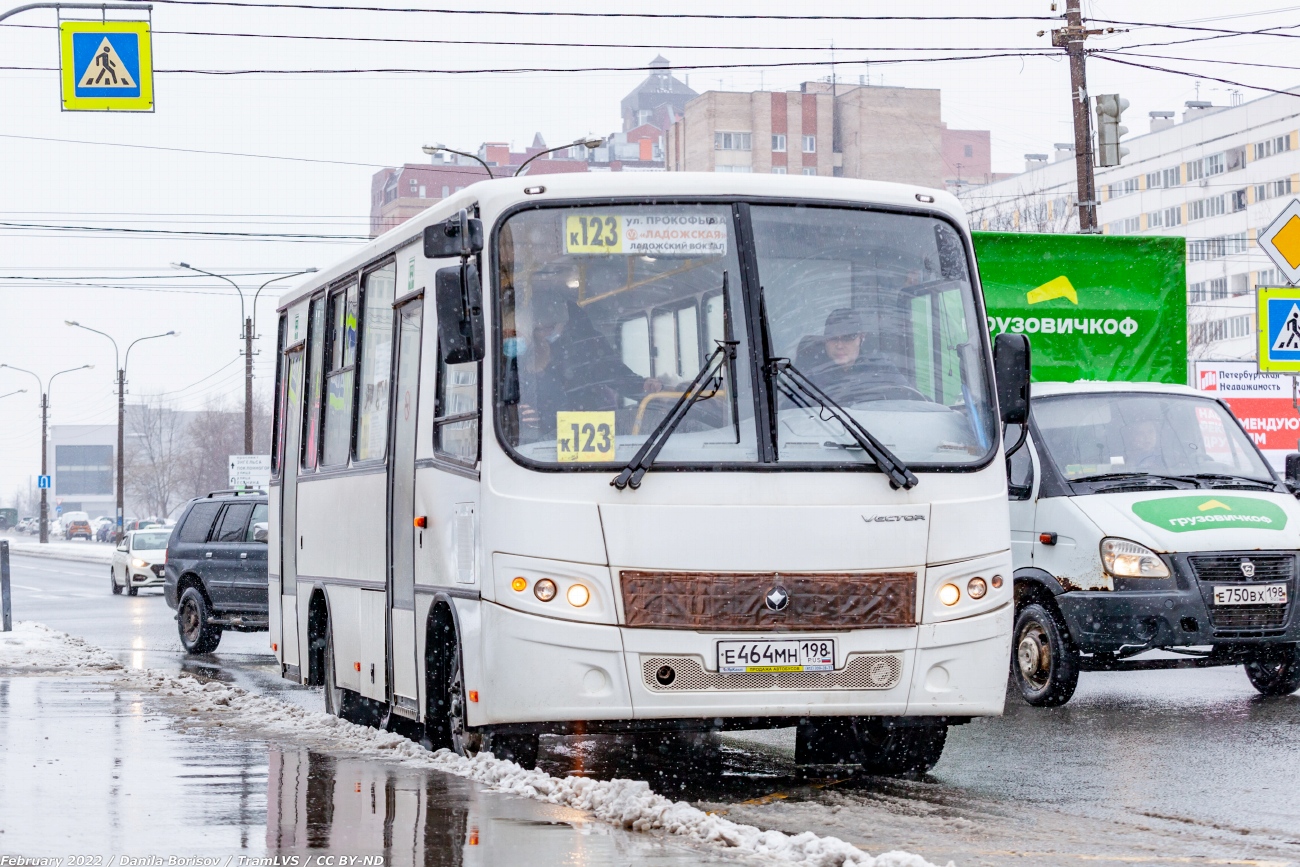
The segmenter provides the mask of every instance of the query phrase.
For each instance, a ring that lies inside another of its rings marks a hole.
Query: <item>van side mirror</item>
[[[477,267],[473,262],[465,261],[459,265],[439,269],[435,275],[435,303],[442,360],[449,365],[482,360],[485,352],[482,300],[482,291]]]
[[[1285,483],[1292,493],[1300,497],[1300,453],[1287,454],[1285,461]]]
[[[1031,362],[1030,342],[1025,334],[1002,333],[996,336],[993,349],[995,381],[1002,423],[1008,425],[1027,425],[1029,413]]]
[[[467,257],[481,252],[484,246],[484,233],[482,221],[468,216],[468,210],[462,209],[457,216],[425,228],[423,235],[424,254],[426,258],[444,258],[454,256]]]

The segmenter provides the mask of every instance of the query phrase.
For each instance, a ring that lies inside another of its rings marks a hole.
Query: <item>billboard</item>
[[[1285,468],[1285,455],[1296,452],[1300,433],[1300,413],[1295,406],[1293,377],[1289,375],[1257,372],[1255,362],[1231,361],[1196,361],[1193,373],[1193,386],[1200,391],[1218,397],[1226,402],[1273,467],[1282,472]]]
[[[1146,381],[1185,384],[1187,371],[1185,244],[1184,238],[975,232],[973,238],[991,334],[1024,333],[1031,337],[1034,381]]]

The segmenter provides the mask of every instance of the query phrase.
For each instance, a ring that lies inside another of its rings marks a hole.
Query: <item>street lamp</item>
[[[523,162],[515,172],[513,176],[517,177],[524,173],[525,168],[532,162],[542,156],[561,150],[577,146],[585,146],[591,151],[605,144],[602,138],[590,137],[576,140],[570,143],[545,150],[533,155]]]
[[[124,397],[125,375],[131,348],[141,341],[170,336],[176,336],[180,333],[174,330],[165,333],[138,338],[129,345],[122,363],[118,365],[119,351],[115,339],[107,333],[82,325],[78,322],[65,320],[66,325],[80,328],[105,337],[113,344],[115,352],[115,368],[117,372],[118,398],[117,446],[116,459],[116,530],[115,541],[120,541],[124,530]]]
[[[240,286],[230,278],[213,272],[203,270],[183,262],[171,263],[175,268],[188,270],[208,276],[224,280],[234,287],[239,295],[241,303],[241,312],[240,317],[244,327],[242,338],[245,344],[244,354],[246,359],[245,370],[244,444],[244,454],[253,454],[252,392],[253,380],[252,357],[252,342],[254,338],[254,318],[246,315],[244,304],[244,294]],[[256,301],[262,290],[271,283],[293,277],[316,272],[316,267],[279,276],[265,282],[256,292],[253,304],[253,316],[256,316]]]
[[[1,395],[0,394],[0,399],[2,399],[17,394],[26,393],[27,389],[20,389]]]
[[[489,165],[477,155],[448,148],[440,144],[428,145],[422,147],[423,152],[430,155],[435,155],[441,152],[446,152],[471,159],[479,163],[486,171],[490,179],[494,179],[494,175]]]
[[[41,435],[41,476],[47,476],[47,430],[50,386],[56,377],[65,373],[86,369],[93,369],[94,365],[87,364],[53,373],[43,384],[38,374],[32,371],[7,364],[0,364],[0,368],[13,370],[31,375],[36,379],[41,389],[42,426]],[[39,531],[39,543],[48,544],[48,523],[47,500],[48,488],[41,488],[41,497]]]

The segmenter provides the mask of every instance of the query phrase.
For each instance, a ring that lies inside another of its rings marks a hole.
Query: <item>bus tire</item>
[[[110,568],[110,577],[111,587],[113,595],[121,595],[122,591],[122,587],[117,584],[116,577],[115,568]]]
[[[219,644],[222,634],[222,627],[211,625],[206,601],[198,589],[192,586],[184,591],[179,604],[177,617],[178,631],[182,645],[189,654],[203,654],[212,652]],[[138,589],[131,587],[131,592]]]
[[[1079,674],[1079,656],[1062,618],[1051,603],[1031,602],[1018,611],[1013,632],[1012,659],[1012,670],[1021,695],[1028,704],[1039,707],[1054,707],[1066,704],[1076,691]]]
[[[461,661],[461,654],[458,641],[454,640],[450,644],[450,652],[447,657],[446,684],[447,730],[450,738],[452,751],[463,757],[472,758],[486,748],[483,735],[479,732],[472,730],[467,723],[467,705],[468,699]]]
[[[535,769],[539,748],[539,736],[535,734],[514,733],[506,734],[498,734],[486,735],[482,741],[482,751],[491,752],[496,759],[513,762],[527,770]]]
[[[873,775],[918,778],[929,772],[939,761],[946,743],[947,723],[943,720],[910,719],[906,720],[874,717],[858,718],[856,727],[864,759],[861,764],[866,772]]]
[[[1264,645],[1256,649],[1244,667],[1248,678],[1257,691],[1266,696],[1281,696],[1290,695],[1300,689],[1300,645],[1292,644]]]

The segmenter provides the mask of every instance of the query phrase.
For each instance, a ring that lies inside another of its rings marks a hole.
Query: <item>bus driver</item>
[[[635,399],[662,390],[662,382],[655,378],[644,378],[625,365],[613,348],[578,307],[567,300],[557,287],[543,286],[534,288],[531,310],[533,325],[531,336],[519,348],[517,358],[519,381],[519,419],[521,426],[535,429],[541,437],[554,437],[556,430],[556,413],[560,411],[593,411],[618,409],[621,397]]]

